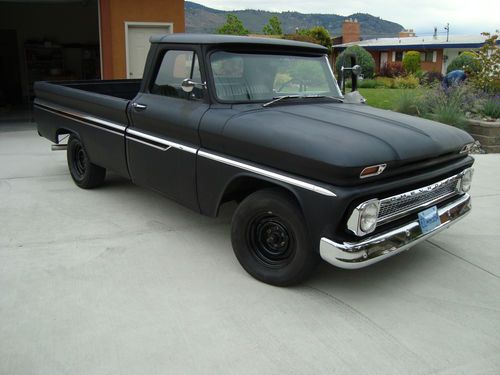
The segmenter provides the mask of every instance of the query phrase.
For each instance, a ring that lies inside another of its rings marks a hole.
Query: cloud
[[[496,29],[500,29],[500,2],[489,0],[477,0],[473,2],[462,0],[395,0],[373,1],[350,0],[343,2],[337,2],[322,0],[305,1],[301,0],[246,0],[240,1],[218,0],[199,0],[194,1],[212,8],[227,10],[252,9],[259,9],[271,11],[296,11],[304,13],[315,13],[336,14],[346,16],[357,12],[368,13],[386,20],[402,24],[406,28],[412,28],[421,35],[432,34],[434,26],[438,27],[438,32],[444,32],[444,27],[449,21],[451,34],[478,34],[484,31],[494,32]]]

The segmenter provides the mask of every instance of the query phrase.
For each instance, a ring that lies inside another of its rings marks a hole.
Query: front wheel
[[[313,271],[319,260],[318,254],[313,251],[302,213],[296,202],[290,197],[278,189],[265,189],[254,193],[247,197],[237,208],[232,221],[232,231],[231,236],[233,249],[238,260],[244,269],[255,278],[266,283],[278,286],[287,286],[299,283],[306,279]]]
[[[104,181],[106,173],[106,169],[96,165],[90,162],[86,149],[80,139],[75,136],[70,136],[67,147],[67,157],[68,167],[72,178],[77,186],[86,189],[90,189],[102,185]]]

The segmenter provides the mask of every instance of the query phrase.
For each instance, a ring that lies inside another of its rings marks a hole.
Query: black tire
[[[89,189],[97,187],[103,184],[106,173],[106,169],[91,163],[84,146],[80,139],[72,135],[69,139],[67,149],[67,157],[68,167],[72,178],[76,185],[84,189]]]
[[[234,252],[241,266],[253,277],[268,284],[279,286],[290,286],[304,281],[313,271],[319,260],[319,255],[313,251],[312,246],[302,213],[294,199],[278,189],[264,189],[256,192],[247,197],[237,208],[233,217],[231,237]]]

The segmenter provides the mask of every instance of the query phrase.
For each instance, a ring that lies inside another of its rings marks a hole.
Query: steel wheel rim
[[[74,149],[73,156],[75,171],[76,172],[78,177],[81,178],[85,174],[87,167],[88,159],[87,161],[87,156],[84,149],[83,148],[80,144],[76,144]]]
[[[247,237],[253,256],[266,266],[273,268],[280,268],[285,266],[290,262],[293,257],[294,252],[294,238],[289,226],[284,220],[277,216],[272,214],[262,214],[254,217],[251,221],[249,228]]]

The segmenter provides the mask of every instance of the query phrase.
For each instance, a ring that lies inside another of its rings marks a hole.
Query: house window
[[[395,56],[395,61],[402,61],[403,59],[403,52],[401,51],[396,51]]]
[[[426,51],[425,54],[425,62],[433,62],[433,60],[434,52],[432,51]]]

